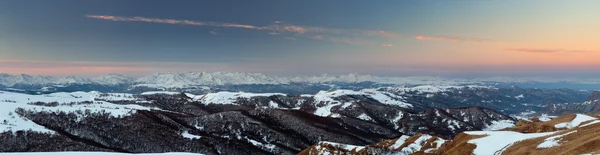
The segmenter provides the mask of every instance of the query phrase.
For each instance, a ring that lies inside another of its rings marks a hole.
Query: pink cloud
[[[437,36],[429,36],[421,35],[417,35],[413,37],[418,40],[429,41],[443,41],[462,42],[479,42],[490,41],[486,39],[470,38],[451,37]]]

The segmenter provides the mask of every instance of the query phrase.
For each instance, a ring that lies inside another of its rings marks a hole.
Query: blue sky
[[[242,1],[224,0],[214,1],[96,0],[85,1],[67,0],[40,1],[36,0],[5,0],[0,2],[0,72],[38,74],[91,76],[109,73],[141,75],[155,72],[222,71],[260,72],[279,75],[317,74],[328,73],[336,74],[355,73],[383,75],[489,76],[594,76],[600,74],[595,68],[600,66],[595,59],[600,58],[597,42],[600,38],[600,18],[595,17],[600,13],[594,6],[600,6],[599,1],[547,1],[543,4],[533,1],[373,1],[348,0],[320,1],[316,0],[296,1],[261,0],[255,1]]]

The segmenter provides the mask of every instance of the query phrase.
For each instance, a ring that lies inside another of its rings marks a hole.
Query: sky
[[[151,0],[54,0],[50,1],[32,0],[1,0],[0,5],[0,72],[12,74],[25,74],[63,76],[69,75],[92,76],[113,73],[141,76],[158,72],[198,72],[203,71],[256,72],[274,75],[348,74],[353,73],[392,76],[440,76],[463,77],[498,76],[528,76],[591,77],[600,75],[600,8],[600,1],[594,0],[561,1],[557,0],[535,1],[476,1],[416,0],[412,1],[316,0],[291,1],[271,0],[206,0],[202,1],[182,0],[165,1]]]

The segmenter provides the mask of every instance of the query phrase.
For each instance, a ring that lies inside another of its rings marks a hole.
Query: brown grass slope
[[[547,155],[551,154],[556,155],[572,155],[588,153],[592,153],[596,154],[600,153],[600,123],[590,124],[592,125],[584,126],[592,121],[583,122],[579,127],[563,130],[555,134],[548,136],[541,137],[533,139],[526,140],[516,143],[503,152],[503,154],[518,154],[541,155]],[[568,133],[573,131],[577,131],[562,137],[559,142],[559,146],[548,148],[537,148],[538,145],[543,142],[546,138],[554,136]],[[546,122],[551,124],[553,123],[557,124],[563,122],[569,118],[573,119],[575,117],[567,114],[567,116],[556,118],[561,120],[552,120],[555,122]]]
[[[569,129],[563,128],[558,129],[554,127],[557,124],[572,121],[577,116],[574,114],[562,116],[546,122],[533,119],[529,121],[521,120],[513,128],[503,129],[506,131],[512,131],[526,133],[557,132],[551,135],[520,141],[515,143],[502,152],[503,155],[563,155],[594,154],[600,154],[600,123],[592,123],[594,120],[581,123],[578,127]],[[422,144],[422,149],[411,154],[416,155],[468,155],[473,153],[473,151],[477,146],[467,142],[471,140],[485,137],[485,135],[472,135],[461,133],[456,136],[452,141],[446,141],[441,147],[434,151],[426,153],[424,151],[430,148],[436,148],[435,140],[438,138],[434,136],[426,141],[426,143]],[[359,150],[351,150],[349,151],[338,148],[340,146],[321,146],[319,150],[315,149],[317,144],[312,147],[305,150],[300,153],[302,155],[309,155],[321,154],[326,151],[332,154],[357,154],[361,155],[368,154],[378,154],[375,150],[398,151],[415,142],[423,134],[419,134],[408,138],[399,148],[391,148],[399,138],[387,140],[374,144],[370,145],[363,149]],[[547,148],[536,148],[539,144],[543,143],[545,139],[559,135],[565,135],[559,139],[558,146]],[[600,119],[597,115],[589,115]]]
[[[557,133],[550,135],[521,141],[517,142],[506,149],[502,154],[507,155],[571,155],[589,153],[600,153],[600,123],[593,124],[583,127],[581,127],[593,121],[590,121],[581,123],[580,126],[570,129],[558,129],[554,128],[554,125],[565,122],[571,121],[577,116],[574,114],[559,117],[547,122],[542,122],[538,120],[524,121],[519,121],[514,128],[504,129],[507,131],[514,131],[524,133],[531,133],[550,132],[557,131]],[[468,143],[469,140],[481,138],[486,136],[476,136],[460,133],[453,141],[446,144],[436,152],[437,154],[452,155],[457,155],[472,154],[473,150],[478,146]],[[559,142],[559,146],[548,148],[537,148],[537,146],[543,142],[547,138],[571,132],[577,130],[576,132],[563,136]]]

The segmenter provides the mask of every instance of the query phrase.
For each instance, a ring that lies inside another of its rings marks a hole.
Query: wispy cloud
[[[441,36],[429,36],[421,35],[417,35],[413,37],[418,40],[428,41],[426,40],[433,41],[444,41],[461,42],[480,42],[489,41],[488,39],[472,38],[451,37]]]
[[[559,49],[541,49],[523,48],[508,48],[503,50],[521,52],[529,53],[548,54],[558,54],[575,53],[589,53],[594,52],[596,51],[582,50],[577,50]]]
[[[213,27],[230,28],[249,29],[263,31],[267,31],[268,34],[273,35],[286,34],[301,35],[305,35],[309,38],[320,40],[324,40],[341,43],[345,43],[359,45],[367,45],[366,41],[360,41],[363,39],[349,39],[344,36],[367,37],[371,36],[382,37],[397,37],[401,35],[393,32],[378,30],[371,30],[349,29],[342,29],[306,26],[290,25],[283,25],[281,21],[276,21],[271,24],[272,25],[260,26],[246,24],[230,23],[219,22],[201,21],[188,20],[166,19],[159,18],[137,17],[107,16],[109,15],[86,15],[87,18],[100,19],[105,20],[127,22],[142,22],[155,23],[168,24],[183,25],[198,26]],[[339,37],[333,37],[329,39],[320,38],[314,38],[315,35],[335,35]]]
[[[235,28],[256,29],[260,29],[260,28],[250,25],[238,24],[232,23],[210,22],[199,21],[185,20],[165,19],[157,18],[135,17],[123,17],[117,16],[95,15],[86,15],[86,17],[90,18],[107,20],[116,21],[140,22],[160,23],[167,24],[191,25],[196,26],[203,26],[220,27]]]

